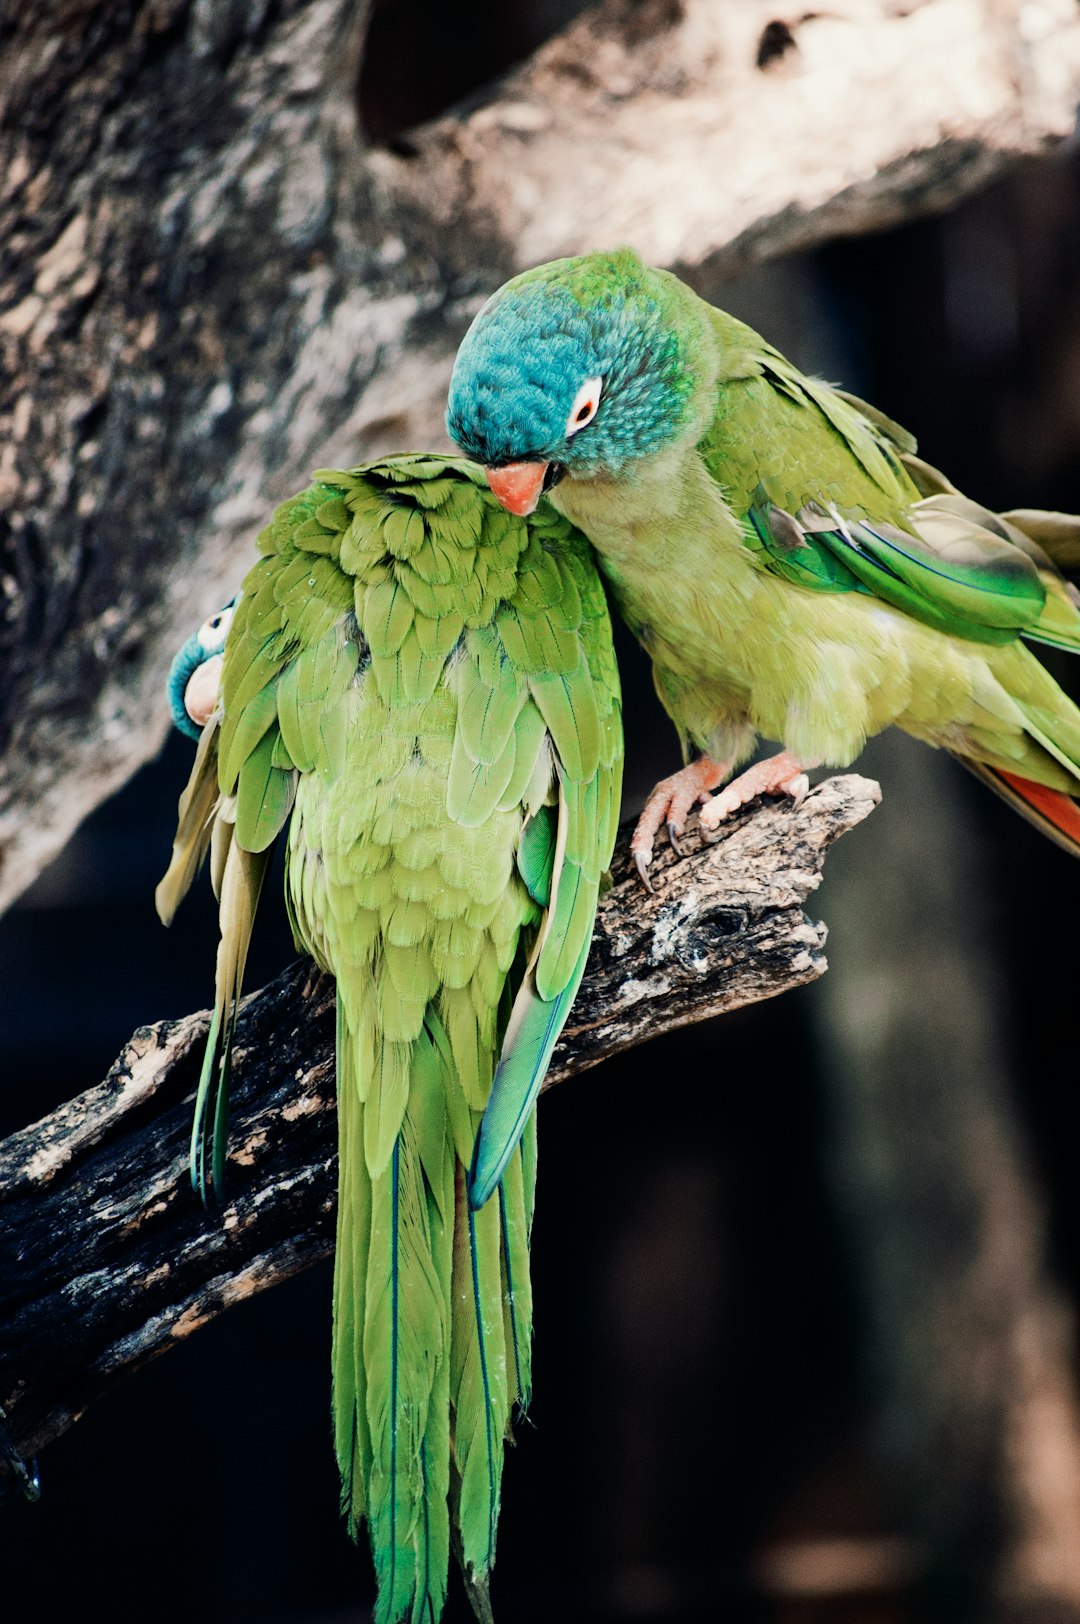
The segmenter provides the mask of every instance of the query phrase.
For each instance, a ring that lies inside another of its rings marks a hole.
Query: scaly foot
[[[666,822],[668,839],[677,856],[683,856],[678,840],[684,831],[686,817],[695,803],[706,801],[711,791],[722,783],[731,764],[719,764],[704,755],[680,771],[660,781],[649,796],[637,823],[631,842],[631,850],[640,878],[648,890],[653,890],[649,875],[655,838],[662,824]]]
[[[705,837],[715,833],[720,823],[738,809],[762,795],[783,794],[791,797],[795,807],[799,806],[808,792],[809,782],[804,766],[791,753],[784,751],[775,756],[754,764],[706,803],[700,814],[700,824]],[[817,766],[818,762],[809,762],[806,767]]]

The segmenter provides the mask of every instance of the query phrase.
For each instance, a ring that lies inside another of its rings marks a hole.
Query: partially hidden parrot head
[[[198,739],[217,704],[225,643],[237,601],[236,597],[206,620],[196,633],[188,639],[173,659],[167,683],[167,693],[173,720],[177,728],[193,739]]]
[[[681,319],[686,292],[673,277],[646,267],[631,249],[555,261],[520,275],[500,288],[479,312],[462,342],[452,376],[446,422],[448,433],[466,454],[483,465],[495,495],[512,512],[525,515],[564,473],[582,477],[617,476],[638,458],[649,456],[681,438],[693,416],[699,373],[693,342],[695,324]]]

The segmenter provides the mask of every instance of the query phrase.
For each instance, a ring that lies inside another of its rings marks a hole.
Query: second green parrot
[[[673,275],[646,266],[627,249],[554,262],[518,276],[487,301],[461,345],[453,375],[447,422],[451,438],[486,467],[490,485],[510,512],[530,513],[543,496],[589,536],[622,614],[651,657],[657,689],[692,763],[653,791],[632,842],[646,884],[655,835],[664,822],[674,845],[696,800],[706,832],[756,794],[780,791],[801,798],[810,766],[849,764],[870,735],[892,724],[953,753],[1066,848],[1080,852],[1080,713],[1025,645],[1028,640],[1080,651],[1080,598],[1054,567],[1080,565],[1080,519],[1021,509],[1000,516],[967,499],[919,457],[910,435],[868,404],[803,374],[750,328],[704,302]],[[758,734],[783,743],[783,751],[707,798],[752,751]]]
[[[191,1173],[201,1191],[219,1190],[225,1171],[227,1065],[252,921],[273,840],[287,828],[287,900],[296,941],[336,977],[339,1179],[333,1334],[333,1413],[344,1506],[353,1528],[367,1518],[378,1581],[377,1624],[435,1624],[442,1610],[453,1546],[479,1618],[487,1618],[505,1435],[530,1392],[531,1301],[529,1251],[536,1159],[534,1100],[586,965],[601,878],[616,839],[622,755],[618,683],[603,592],[587,544],[559,514],[511,517],[492,498],[478,469],[455,459],[412,456],[315,474],[311,487],[279,508],[258,540],[262,556],[246,578],[225,638],[219,704],[196,667],[217,654],[218,616],[184,649],[169,685],[175,715],[203,728],[158,909],[168,923],[208,847],[222,917],[215,1007],[196,1111]]]

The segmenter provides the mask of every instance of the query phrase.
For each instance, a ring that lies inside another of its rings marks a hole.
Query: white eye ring
[[[567,421],[565,432],[568,439],[594,419],[599,406],[603,384],[603,378],[599,376],[585,380],[575,396]]]
[[[209,653],[215,653],[223,647],[234,613],[233,609],[230,605],[208,619],[199,630],[198,641],[203,650]]]

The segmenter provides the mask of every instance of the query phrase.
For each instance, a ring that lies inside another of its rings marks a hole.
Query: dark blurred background
[[[932,1193],[952,1179],[958,1111],[992,1072],[992,1117],[1033,1195],[1031,1230],[1071,1304],[1080,1285],[1073,1137],[1078,869],[954,766],[907,741],[880,740],[860,767],[883,782],[885,805],[830,856],[818,906],[833,931],[826,982],[655,1043],[555,1091],[544,1100],[535,1264],[537,1333],[534,1408],[508,1464],[494,1597],[500,1620],[763,1619],[782,1624],[890,1624],[929,1618],[991,1617],[987,1578],[1001,1554],[994,1447],[983,1470],[947,1426],[912,1444],[934,1371],[890,1363],[900,1327],[917,1334],[925,1305],[910,1274],[953,1246],[956,1215]],[[77,1609],[113,1618],[323,1624],[361,1617],[373,1594],[367,1555],[351,1548],[338,1521],[329,1425],[329,1263],[230,1313],[114,1391],[42,1458],[43,1500],[0,1513],[7,1617],[65,1618]],[[722,288],[696,272],[699,288],[751,322],[801,365],[864,394],[918,434],[922,453],[985,504],[1080,508],[1080,163],[1033,163],[949,216],[771,265]],[[0,925],[4,1134],[99,1080],[135,1025],[207,1005],[211,986],[216,920],[207,894],[190,900],[167,935],[152,911],[192,747],[173,737],[159,759],[86,823],[57,863]],[[387,0],[378,9],[361,90],[372,139],[407,144],[409,126],[476,88],[580,9],[564,0],[514,7]],[[629,814],[677,757],[638,651],[624,638]],[[875,1198],[941,1106],[940,1158],[909,1234]],[[256,987],[292,954],[283,919],[266,903],[248,980]],[[975,1093],[966,1178],[993,1173]],[[895,1114],[874,1124],[879,1076]],[[956,1350],[978,1381],[979,1342]],[[447,1624],[469,1616],[455,1587]],[[430,47],[416,58],[409,43],[426,29]]]

